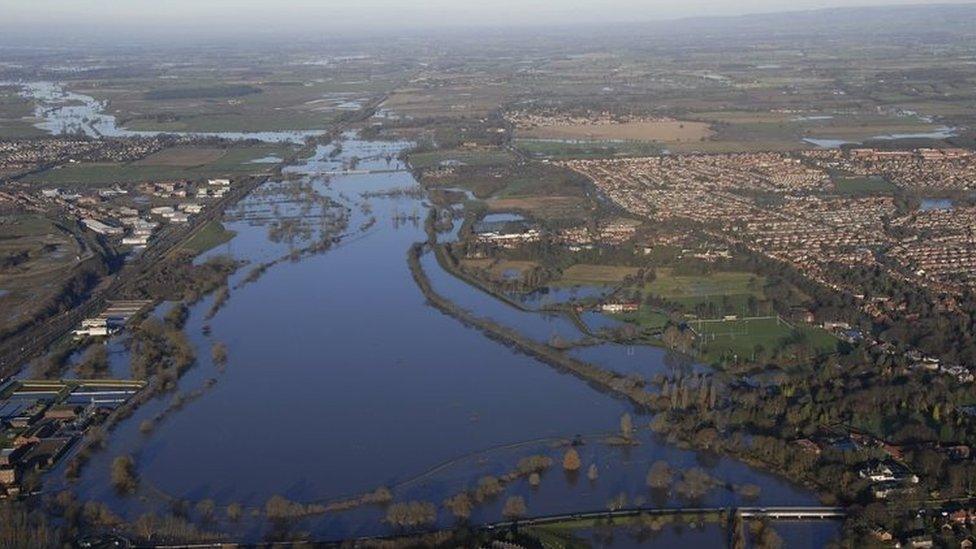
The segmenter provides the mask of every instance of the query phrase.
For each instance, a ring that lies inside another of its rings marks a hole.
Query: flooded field
[[[347,135],[340,153],[325,145],[299,165],[287,167],[288,181],[266,183],[226,215],[225,225],[237,235],[207,255],[229,254],[248,263],[230,279],[230,299],[214,313],[212,296],[191,307],[186,330],[197,350],[198,364],[180,380],[178,392],[191,397],[174,410],[172,393],[152,400],[118,427],[73,485],[81,499],[103,500],[126,519],[167,507],[175,499],[196,502],[210,497],[221,509],[233,503],[260,510],[274,494],[302,504],[331,502],[387,486],[397,501],[420,500],[438,503],[489,475],[502,475],[526,455],[543,454],[557,462],[536,488],[521,479],[471,514],[475,522],[499,520],[505,496],[524,495],[531,515],[605,508],[607,501],[624,493],[631,502],[650,501],[643,481],[652,462],[664,459],[677,468],[700,467],[724,484],[694,504],[735,505],[747,502],[731,486],[755,483],[761,490],[758,501],[768,505],[816,504],[814,494],[733,460],[676,448],[643,429],[639,445],[620,447],[605,443],[624,413],[635,414],[635,423],[643,427],[650,418],[638,416],[631,405],[492,340],[428,306],[408,271],[406,253],[412,243],[427,239],[422,222],[430,205],[414,191],[416,183],[395,155],[406,143],[366,142]],[[544,342],[554,335],[576,340],[584,334],[565,316],[518,310],[452,277],[427,253],[421,261],[436,290],[462,306]],[[603,345],[573,351],[578,356],[614,370],[649,375],[680,369],[691,371],[705,368],[673,359],[660,349]],[[381,506],[306,517],[294,528],[324,539],[387,533]],[[132,454],[142,482],[136,497],[120,498],[107,482],[112,459],[121,454]],[[565,475],[558,464],[568,442],[576,439],[584,466],[596,465],[601,473],[596,481]],[[254,542],[267,534],[267,521],[256,518],[219,525]],[[128,359],[123,336],[109,342],[113,375],[128,376]],[[212,363],[209,350],[216,341],[226,345],[230,356],[225,368]],[[311,243],[338,233],[335,244],[308,254]],[[384,172],[338,175],[354,156],[361,170]],[[689,504],[676,496],[666,496],[655,504],[670,506]],[[837,532],[837,523],[810,524],[809,528]],[[54,488],[66,481],[58,470],[49,476]],[[560,290],[560,297],[588,294],[589,290]],[[453,520],[443,508],[437,522],[445,527]],[[149,418],[155,422],[151,432],[139,427]],[[254,268],[267,267],[255,278]]]
[[[324,130],[298,131],[231,132],[172,132],[128,130],[118,125],[115,116],[106,113],[107,104],[89,96],[66,90],[61,84],[50,82],[18,83],[23,87],[22,95],[37,102],[34,117],[41,121],[35,127],[52,134],[82,133],[92,137],[144,137],[158,135],[163,133],[179,135],[192,135],[204,137],[215,137],[238,140],[251,139],[272,143],[285,142],[301,142],[307,137],[324,134]]]

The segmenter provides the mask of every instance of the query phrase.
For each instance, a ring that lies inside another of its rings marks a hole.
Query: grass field
[[[490,277],[495,280],[502,280],[516,278],[524,272],[532,269],[538,266],[538,262],[500,259],[499,260],[487,259],[462,259],[461,264],[465,267],[479,269],[487,269]]]
[[[382,106],[398,114],[415,118],[436,117],[467,117],[484,116],[506,100],[506,89],[502,86],[484,85],[484,82],[475,80],[470,82],[460,81],[434,88],[403,88],[396,90]]]
[[[13,86],[0,86],[0,138],[20,138],[35,137],[45,135],[43,131],[33,127],[33,106],[31,102],[19,95],[19,87]]]
[[[571,217],[575,217],[585,214],[587,211],[585,199],[566,196],[555,196],[549,197],[537,196],[516,197],[491,199],[487,201],[490,212],[504,212],[519,211],[528,212],[531,216],[541,219],[551,219]]]
[[[718,272],[705,275],[675,275],[670,268],[657,269],[655,280],[645,285],[645,292],[676,303],[685,307],[692,308],[698,305],[711,302],[719,306],[727,303],[734,308],[744,308],[748,297],[763,298],[762,288],[765,282],[764,277],[747,272]]]
[[[644,330],[653,331],[657,331],[664,328],[668,320],[667,315],[642,304],[640,308],[636,313],[626,313],[614,314],[608,315],[614,318],[625,322],[629,322],[635,324]]]
[[[740,360],[752,358],[758,346],[769,352],[781,349],[793,338],[801,339],[808,347],[819,353],[828,353],[836,351],[838,340],[826,331],[812,326],[804,325],[792,326],[778,317],[768,318],[744,318],[733,320],[701,321],[689,321],[689,325],[700,335],[702,358],[710,362],[716,362],[737,356]]]
[[[838,193],[851,195],[866,194],[890,194],[897,190],[896,186],[882,177],[875,176],[873,177],[842,177],[834,178],[833,181],[835,188]]]
[[[618,284],[627,276],[635,275],[637,271],[635,267],[606,265],[582,264],[576,264],[564,270],[563,275],[557,282],[557,285],[564,286],[610,284]]]
[[[9,215],[0,217],[0,274],[0,331],[32,319],[39,307],[59,289],[61,283],[76,264],[79,255],[83,255],[83,251],[76,240],[53,224],[50,220],[38,215]]]
[[[320,130],[325,128],[334,121],[335,116],[330,113],[292,111],[294,112],[259,112],[242,114],[234,113],[219,113],[183,114],[178,120],[162,122],[143,118],[126,121],[124,127],[131,130],[140,131],[185,132],[243,132]]]
[[[70,164],[29,176],[26,181],[70,187],[178,179],[196,179],[221,176],[236,177],[266,172],[273,165],[251,162],[267,156],[285,154],[289,149],[284,145],[264,145],[260,146],[234,148],[222,151],[218,149],[204,149],[199,153],[178,149],[160,152],[140,161],[129,163],[86,163]],[[202,164],[188,164],[200,160],[210,160]],[[216,157],[216,152],[222,153]]]
[[[514,145],[526,154],[535,158],[560,159],[582,159],[650,156],[659,154],[664,150],[659,144],[636,141],[598,141],[576,140],[530,139],[517,139]]]
[[[227,150],[218,148],[175,147],[162,150],[133,164],[141,166],[167,166],[190,167],[214,163],[220,160],[227,152]]]
[[[515,160],[514,156],[506,150],[498,149],[477,149],[473,150],[453,150],[437,151],[411,154],[409,158],[410,164],[415,168],[427,168],[434,167],[444,164],[457,164],[469,166],[486,166],[508,164]]]
[[[218,221],[210,221],[205,225],[188,241],[182,247],[197,254],[202,253],[231,240],[237,234],[233,231],[229,231]]]
[[[250,79],[237,75],[231,76],[191,68],[171,69],[180,76],[178,80],[162,80],[158,78],[116,78],[91,82],[78,82],[71,85],[71,90],[109,102],[112,114],[116,115],[125,128],[136,130],[181,131],[272,131],[325,129],[343,110],[338,107],[345,103],[360,104],[372,94],[387,88],[390,82],[382,76],[361,79],[353,77],[322,78],[321,74],[305,74],[306,69],[295,67],[281,67],[279,73]],[[260,88],[260,93],[237,95],[233,90],[246,90],[250,87]],[[179,82],[180,93],[165,93],[160,97],[159,91],[174,88],[174,82]]]

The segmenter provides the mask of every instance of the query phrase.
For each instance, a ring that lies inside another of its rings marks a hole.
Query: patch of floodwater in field
[[[810,115],[806,116],[800,116],[792,118],[790,121],[795,122],[805,122],[822,121],[831,120],[835,117],[832,115]]]
[[[56,135],[80,132],[93,137],[150,137],[164,134],[215,137],[236,140],[244,140],[253,139],[266,142],[278,143],[285,142],[302,142],[308,137],[325,134],[325,130],[287,131],[222,132],[143,131],[129,130],[119,126],[115,116],[106,113],[107,103],[86,95],[66,90],[61,84],[50,82],[22,82],[18,83],[5,83],[19,85],[23,88],[22,95],[37,102],[35,117],[41,120],[35,127]]]
[[[569,351],[570,355],[583,361],[601,365],[618,373],[625,375],[635,374],[643,377],[648,381],[658,374],[683,373],[705,373],[710,372],[711,368],[691,360],[687,356],[669,352],[662,348],[644,345],[634,345],[611,343],[604,343],[599,345],[581,347]]]
[[[590,331],[595,332],[602,330],[621,328],[628,324],[609,315],[598,311],[587,310],[578,314],[580,318]]]
[[[849,140],[830,138],[804,138],[803,141],[821,148],[838,148],[844,145],[851,144],[860,144],[866,141],[879,140],[886,141],[890,140],[911,139],[946,139],[957,135],[957,129],[945,126],[943,126],[930,132],[902,133],[897,133],[878,135],[861,140]]]
[[[609,286],[598,285],[586,286],[575,285],[573,286],[552,286],[540,288],[531,292],[511,295],[512,299],[527,307],[538,309],[558,304],[599,300],[613,292],[613,288]]]
[[[948,210],[952,210],[954,207],[954,200],[943,198],[922,198],[920,202],[920,211]]]
[[[844,145],[849,144],[856,144],[861,142],[838,139],[818,138],[804,138],[803,141],[821,148],[839,148]]]
[[[648,464],[658,459],[702,467],[726,481],[761,485],[763,503],[810,504],[816,499],[810,493],[737,462],[668,446],[645,431],[642,445],[625,449],[607,446],[592,434],[615,429],[621,414],[632,409],[629,404],[494,341],[429,306],[410,275],[405,256],[412,243],[426,239],[422,223],[395,223],[397,212],[426,209],[424,202],[403,194],[372,198],[368,214],[352,199],[350,235],[327,253],[277,264],[256,281],[237,287],[244,274],[234,274],[230,299],[213,319],[205,318],[213,296],[192,306],[185,330],[197,349],[198,364],[177,383],[184,394],[217,382],[200,397],[165,417],[148,436],[139,431],[140,423],[167,410],[172,394],[152,399],[114,429],[105,450],[95,454],[75,486],[81,500],[103,500],[128,519],[169,505],[156,491],[192,501],[213,497],[220,506],[235,502],[257,509],[274,493],[302,502],[326,501],[390,485],[398,500],[421,499],[437,502],[484,476],[512,468],[520,457],[541,452],[558,459],[562,451],[551,444],[582,434],[588,443],[581,449],[585,463],[597,463],[602,472],[598,483],[568,479],[555,467],[535,491],[519,481],[509,491],[526,496],[533,515],[602,507],[621,489],[639,495]],[[399,165],[387,157],[399,144],[361,142],[347,137],[339,154],[323,146],[304,164],[286,170],[342,201],[361,192],[400,189],[417,185],[408,172],[336,176],[322,176],[357,155],[369,166]],[[542,340],[554,333],[579,334],[568,318],[522,312],[467,285],[441,270],[430,253],[422,259],[436,289],[465,307]],[[378,507],[302,520],[296,527],[324,539],[386,532]],[[230,215],[225,225],[238,236],[209,254],[228,253],[256,264],[288,250],[286,245],[268,242],[267,228]],[[108,484],[112,458],[127,453],[134,456],[146,498],[120,498]],[[267,526],[261,518],[221,526],[250,541],[260,540]],[[217,369],[210,359],[209,347],[218,340],[230,349],[226,370]],[[504,497],[475,512],[475,520],[496,520]],[[626,360],[601,347],[577,351],[608,362]],[[663,352],[652,349],[642,358],[668,368]],[[714,493],[715,502],[735,500],[734,494],[725,490]],[[355,231],[371,215],[378,220],[370,229]],[[244,203],[269,199],[258,191]],[[58,470],[49,477],[56,486],[64,476]],[[453,522],[442,509],[438,524]]]
[[[510,213],[495,213],[486,215],[481,221],[483,223],[497,223],[518,222],[526,220],[522,215]]]
[[[284,160],[277,156],[272,155],[268,156],[251,160],[249,163],[256,164],[275,164],[280,163]]]

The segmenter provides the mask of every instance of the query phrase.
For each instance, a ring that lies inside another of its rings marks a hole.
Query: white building
[[[89,229],[99,234],[106,235],[120,235],[124,232],[121,228],[109,226],[93,218],[83,218],[80,222]]]

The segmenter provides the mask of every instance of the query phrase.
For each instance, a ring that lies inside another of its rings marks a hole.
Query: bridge
[[[665,515],[696,515],[726,513],[733,515],[738,514],[744,518],[767,518],[771,520],[836,520],[845,518],[847,514],[845,509],[841,507],[811,506],[779,506],[777,507],[708,507],[658,508],[636,507],[614,510],[591,511],[534,517],[515,521],[504,521],[486,524],[482,528],[489,530],[511,528],[517,526],[524,527],[585,520],[630,518],[642,515],[660,516]]]
[[[734,510],[746,518],[768,518],[772,520],[797,520],[810,519],[815,520],[838,519],[842,519],[846,517],[846,509],[839,507],[770,507],[766,508],[739,508]]]
[[[329,171],[315,172],[315,175],[337,176],[356,175],[383,174],[406,172],[410,170],[402,169],[377,169],[373,170],[365,169],[350,169],[346,170],[333,170]]]

